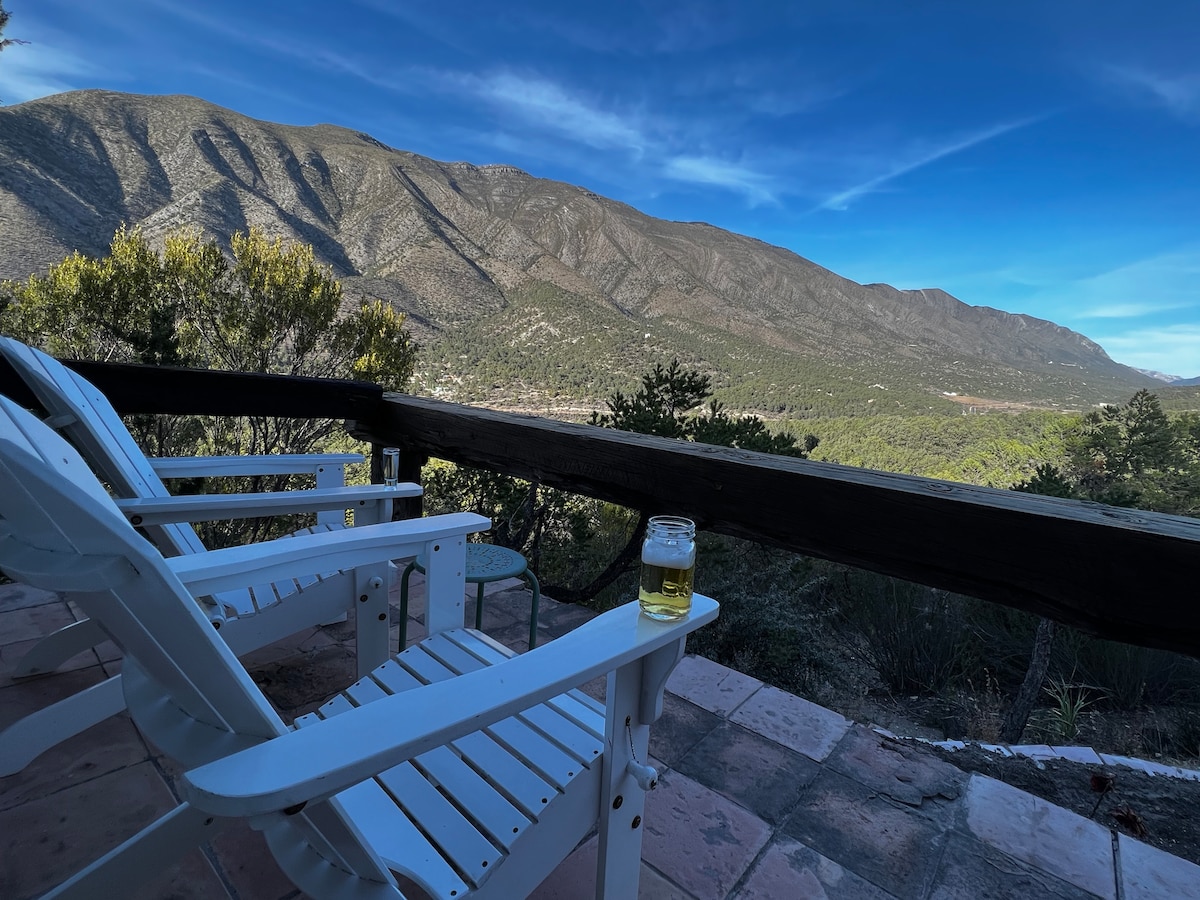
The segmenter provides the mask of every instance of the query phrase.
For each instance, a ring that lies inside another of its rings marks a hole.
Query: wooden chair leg
[[[23,656],[12,673],[12,677],[24,677],[52,672],[70,658],[107,640],[107,636],[97,624],[89,619],[83,619],[57,630],[41,639]]]
[[[134,896],[139,885],[161,872],[186,852],[212,839],[228,820],[215,818],[184,803],[108,853],[44,896],[41,900],[93,900],[98,897]]]
[[[126,705],[119,674],[32,713],[16,721],[0,732],[0,776],[8,776],[20,771],[43,752],[124,710]]]

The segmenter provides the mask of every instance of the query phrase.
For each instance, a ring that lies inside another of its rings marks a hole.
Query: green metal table
[[[536,647],[538,617],[540,598],[540,585],[523,555],[516,551],[500,546],[488,544],[471,543],[467,545],[465,582],[478,585],[475,624],[476,630],[482,630],[482,621],[485,584],[512,577],[524,577],[530,585],[532,597],[529,638],[529,649]],[[405,569],[401,578],[399,651],[405,650],[408,617],[409,579],[414,569],[425,574],[424,557],[418,556]]]

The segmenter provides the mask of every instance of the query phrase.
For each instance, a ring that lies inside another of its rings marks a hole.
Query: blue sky
[[[1183,376],[1200,376],[1200,1],[1046,0],[994,3],[852,0],[817,2],[561,2],[225,0],[3,0],[12,17],[7,35],[31,41],[0,53],[0,97],[8,104],[72,88],[192,94],[254,117],[294,124],[335,123],[367,132],[390,145],[439,159],[517,165],[534,175],[575,183],[659,217],[709,223],[781,245],[856,281],[943,288],[966,302],[1045,317],[1088,335],[1120,362]]]

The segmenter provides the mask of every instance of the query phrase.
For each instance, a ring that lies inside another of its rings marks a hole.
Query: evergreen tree
[[[1036,466],[1035,474],[1031,478],[1013,485],[1012,490],[1020,492],[1031,493],[1049,496],[1074,499],[1078,496],[1074,485],[1065,477],[1061,471],[1051,464],[1047,463]]]
[[[1173,423],[1163,410],[1157,395],[1142,389],[1121,407],[1109,405],[1085,415],[1067,438],[1068,472],[1049,464],[1038,466],[1033,477],[1014,485],[1013,490],[1065,498],[1086,499],[1118,506],[1134,506],[1152,510],[1190,515],[1200,511],[1200,416],[1186,415]],[[1049,667],[1057,625],[1044,617],[1038,623],[1030,665],[1001,728],[1000,740],[1017,744],[1044,683]]]
[[[818,438],[809,434],[798,447],[796,436],[786,432],[773,434],[757,416],[730,416],[722,404],[713,399],[702,413],[692,414],[712,395],[711,378],[695,370],[685,370],[677,358],[665,367],[660,363],[642,377],[642,386],[630,397],[618,391],[607,400],[608,414],[593,413],[590,423],[602,427],[795,457],[806,457],[818,444]]]
[[[632,397],[616,391],[606,402],[608,414],[592,414],[591,425],[794,457],[806,457],[818,444],[818,438],[808,434],[799,446],[796,437],[789,433],[772,434],[758,416],[731,417],[721,404],[713,400],[702,413],[693,414],[712,394],[710,377],[695,370],[685,370],[677,358],[665,367],[660,363],[643,376],[641,388]],[[650,513],[642,509],[628,541],[612,562],[585,587],[575,590],[548,588],[557,597],[561,594],[575,600],[588,599],[612,583],[633,564],[645,534]]]
[[[14,38],[5,38],[3,35],[12,14],[3,8],[3,0],[0,0],[0,51],[15,44],[24,44],[28,42]]]
[[[3,6],[3,0],[0,0],[0,51],[14,44],[24,44],[28,42],[14,38],[5,38],[3,35],[6,28],[11,17],[11,13],[5,10]]]
[[[311,248],[269,239],[257,228],[230,238],[231,255],[193,229],[170,234],[161,253],[152,248],[140,230],[120,228],[113,238],[108,256],[94,259],[77,252],[40,276],[32,276],[25,282],[0,281],[0,331],[61,357],[371,381],[396,390],[410,378],[417,354],[401,315],[377,300],[345,314],[341,287],[328,268],[317,265]],[[339,428],[332,419],[135,417],[131,428],[150,453],[158,455],[304,453],[327,445]],[[276,478],[221,479],[223,490],[281,489],[292,483],[290,475]],[[234,532],[235,526],[214,523],[206,528],[206,538],[221,543],[260,536],[271,526]]]
[[[1116,506],[1131,507],[1192,516],[1200,511],[1200,417],[1189,413],[1172,421],[1163,410],[1158,396],[1143,389],[1122,406],[1109,405],[1084,415],[1065,437],[1066,462],[1063,470],[1051,465],[1039,466],[1033,478],[1013,486],[1015,490],[1096,501]]]

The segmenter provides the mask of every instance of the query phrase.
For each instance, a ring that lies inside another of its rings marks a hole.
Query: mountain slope
[[[1106,399],[1119,400],[1154,380],[1112,361],[1089,339],[1044,320],[964,304],[940,290],[901,291],[886,285],[859,285],[789,251],[706,225],[658,220],[578,187],[533,177],[513,167],[442,163],[384,146],[365,134],[333,126],[293,127],[260,122],[190,97],[149,97],[84,90],[0,109],[0,277],[24,278],[73,251],[101,254],[120,222],[139,223],[153,239],[183,225],[197,225],[220,239],[251,225],[313,245],[353,295],[378,295],[407,311],[427,351],[422,376],[426,388],[466,399],[516,400],[536,404],[595,399],[665,356],[677,354],[709,371],[736,405],[770,411],[871,410],[867,402],[883,391],[902,408],[947,407],[947,394],[1076,406]]]

